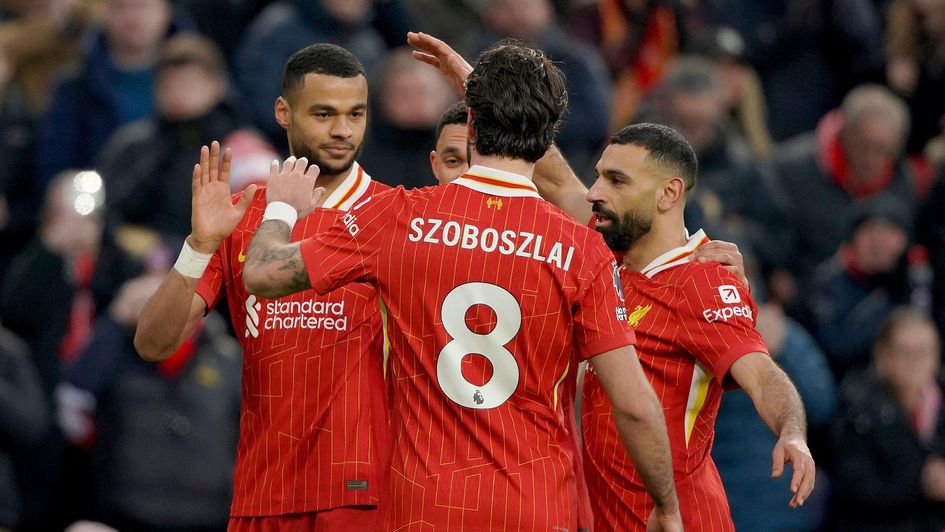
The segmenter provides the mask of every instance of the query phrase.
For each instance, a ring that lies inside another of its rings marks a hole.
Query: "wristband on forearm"
[[[184,276],[194,278],[201,278],[211,259],[212,254],[198,252],[191,247],[189,243],[185,240],[180,254],[174,266],[175,269]]]
[[[290,233],[298,219],[298,211],[293,207],[285,202],[275,201],[268,204],[264,213],[263,221],[272,220],[279,220],[289,225]]]

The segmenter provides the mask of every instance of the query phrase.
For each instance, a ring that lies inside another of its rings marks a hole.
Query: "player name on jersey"
[[[575,251],[573,246],[565,246],[560,242],[555,242],[549,246],[542,235],[524,231],[504,230],[488,227],[481,230],[478,226],[432,218],[413,218],[410,222],[411,231],[407,238],[412,242],[482,250],[483,252],[517,256],[551,264],[564,271],[568,271]]]

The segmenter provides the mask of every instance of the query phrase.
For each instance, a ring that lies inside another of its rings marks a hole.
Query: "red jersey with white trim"
[[[400,187],[356,207],[327,232],[302,242],[301,249],[315,291],[324,292],[356,280],[376,285],[386,309],[385,326],[390,347],[389,375],[393,389],[392,428],[394,439],[390,492],[387,529],[424,531],[485,530],[577,530],[579,492],[574,474],[577,452],[564,405],[573,397],[573,385],[561,385],[579,361],[634,342],[619,295],[616,263],[600,237],[540,198],[532,182],[523,176],[475,165],[467,174],[447,185],[406,191]]]
[[[640,272],[621,270],[629,323],[634,327],[638,340],[637,351],[641,364],[664,408],[681,511],[685,530],[734,531],[723,486],[710,455],[714,434],[714,425],[723,389],[733,383],[727,376],[731,366],[738,358],[753,352],[767,353],[767,349],[755,326],[757,309],[747,290],[736,275],[717,263],[690,262],[690,254],[709,239],[700,230],[682,247],[671,250],[656,259]],[[611,404],[594,372],[589,369],[585,379],[582,422],[585,447],[585,468],[597,531],[643,529],[653,505],[622,445],[613,418]]]
[[[242,397],[232,516],[268,516],[324,510],[348,505],[377,505],[381,473],[386,473],[389,444],[386,387],[381,371],[383,337],[376,290],[367,283],[351,284],[321,296],[310,290],[276,300],[259,299],[245,291],[242,275],[244,256],[266,208],[265,189],[261,187],[237,228],[218,248],[196,291],[212,308],[225,293],[234,327],[243,348]],[[324,205],[296,224],[292,235],[297,240],[328,229],[354,203],[391,188],[373,181],[357,164]]]

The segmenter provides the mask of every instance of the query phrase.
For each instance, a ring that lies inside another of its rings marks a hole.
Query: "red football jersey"
[[[638,354],[641,364],[664,408],[681,512],[686,530],[717,531],[734,530],[723,486],[710,455],[716,417],[724,387],[735,383],[726,379],[730,367],[738,358],[753,352],[768,353],[763,340],[755,328],[757,309],[747,290],[735,275],[717,263],[690,262],[690,254],[708,239],[700,229],[684,246],[661,255],[640,272],[621,270],[629,323],[636,329]],[[582,421],[585,449],[585,468],[597,531],[643,529],[653,504],[622,445],[613,419],[611,404],[593,370],[588,370],[585,378]]]
[[[407,191],[399,188],[356,206],[326,233],[303,241],[301,250],[315,291],[324,292],[353,281],[370,282],[378,288],[385,310],[385,328],[390,347],[389,375],[393,386],[392,426],[394,441],[390,491],[388,528],[392,530],[576,530],[579,494],[575,476],[577,453],[566,412],[570,385],[561,385],[578,361],[634,342],[619,295],[616,264],[600,237],[540,198],[531,181],[519,175],[474,165],[467,174],[448,185]]]
[[[241,276],[245,254],[266,208],[265,189],[260,189],[237,228],[218,248],[196,291],[212,308],[225,292],[233,325],[243,349],[242,394],[239,437],[231,516],[268,516],[330,509],[341,506],[378,504],[379,475],[386,473],[389,450],[386,386],[381,371],[383,340],[377,293],[368,283],[351,284],[322,296],[310,290],[276,300],[261,299],[247,293]],[[294,226],[293,237],[298,240],[327,229],[354,203],[390,188],[373,180],[357,165],[324,204]]]

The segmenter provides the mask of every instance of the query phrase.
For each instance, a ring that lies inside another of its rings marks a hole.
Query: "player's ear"
[[[436,158],[437,158],[435,150],[431,150],[429,154],[429,159],[431,167],[431,169],[435,174],[436,166]]]
[[[275,101],[274,108],[275,119],[282,128],[288,130],[290,126],[290,119],[291,107],[287,99],[280,95]]]
[[[468,108],[467,111],[467,119],[466,123],[467,127],[467,143],[474,145],[476,138],[473,126],[474,124],[474,116],[472,110]]]
[[[658,201],[658,208],[662,211],[667,211],[683,201],[685,192],[685,183],[680,176],[675,176],[668,179],[664,180],[660,193]]]

